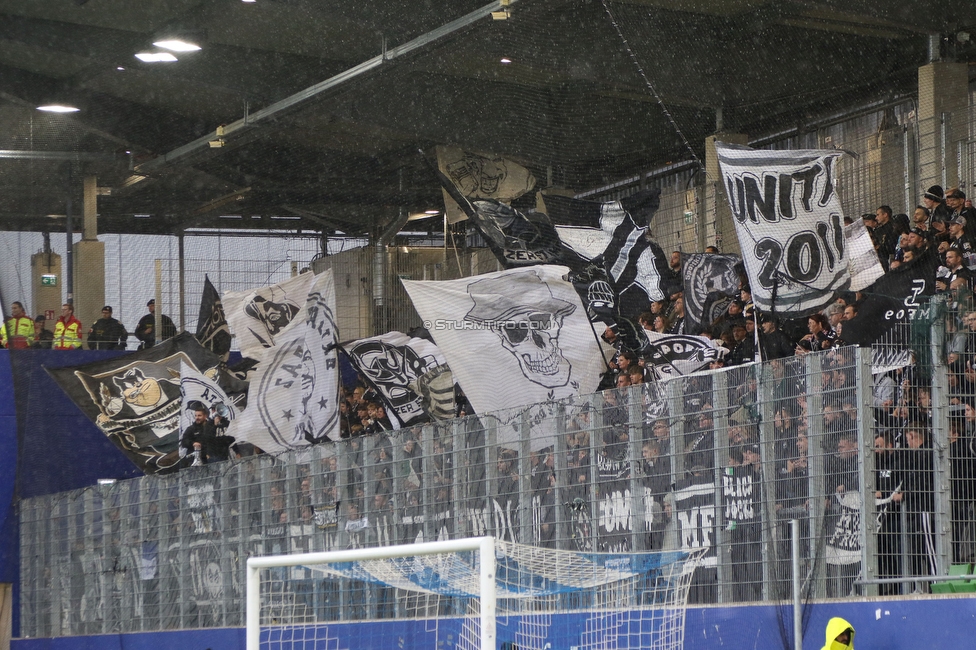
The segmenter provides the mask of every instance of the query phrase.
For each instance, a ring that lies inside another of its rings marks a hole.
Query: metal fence
[[[967,351],[946,366],[941,317],[906,325],[875,350],[848,347],[610,391],[583,397],[330,443],[276,457],[261,456],[21,501],[21,624],[24,637],[242,625],[244,564],[246,557],[485,535],[548,547],[586,551],[709,549],[694,575],[691,603],[744,602],[788,598],[791,579],[789,520],[801,520],[801,581],[806,599],[928,591],[925,575],[946,574],[950,563],[974,561],[972,440],[976,433],[971,356]],[[294,575],[292,603],[315,609],[319,620],[343,619],[345,603],[362,598],[338,583]],[[949,316],[976,333],[976,314],[950,312]],[[917,575],[898,585],[871,581]],[[916,363],[906,366],[903,351],[913,347]]]

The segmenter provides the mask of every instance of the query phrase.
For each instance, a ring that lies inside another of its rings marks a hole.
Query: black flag
[[[869,345],[882,337],[897,323],[909,321],[921,317],[926,308],[924,297],[935,294],[936,271],[939,265],[939,256],[933,248],[929,248],[912,261],[892,269],[864,291],[866,298],[858,307],[858,313],[854,318],[843,323],[841,338],[846,342],[863,346]]]
[[[207,276],[205,276],[205,282],[197,325],[196,338],[204,347],[218,356],[225,364],[228,360],[231,344],[231,336],[221,300],[219,294]]]
[[[214,354],[202,347],[191,334],[184,332],[151,348],[105,360],[77,366],[46,370],[85,415],[122,451],[141,469],[149,474],[172,468],[179,459],[177,451],[180,436],[181,392],[180,380],[182,362],[198,372],[216,377],[218,384],[239,406],[245,397],[246,385],[220,370],[220,361]]]

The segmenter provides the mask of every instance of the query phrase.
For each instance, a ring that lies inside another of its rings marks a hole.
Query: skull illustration
[[[549,388],[564,386],[569,382],[572,365],[563,355],[558,343],[558,338],[564,317],[574,312],[576,305],[553,296],[550,287],[533,271],[479,280],[468,286],[468,292],[474,301],[474,307],[464,316],[467,321],[490,325],[499,338],[503,348],[516,358],[524,376],[534,383]]]
[[[500,186],[508,174],[506,163],[503,158],[488,158],[484,156],[468,153],[462,159],[448,165],[448,174],[468,197],[492,197],[497,194]]]

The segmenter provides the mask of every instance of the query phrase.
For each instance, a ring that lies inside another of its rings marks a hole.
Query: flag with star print
[[[247,407],[227,432],[239,441],[249,442],[270,453],[301,447],[335,438],[338,433],[338,394],[339,374],[336,343],[337,332],[335,324],[335,292],[332,272],[329,270],[315,277],[304,304],[304,321],[277,338],[275,346],[265,349],[256,355],[257,365],[250,383]]]

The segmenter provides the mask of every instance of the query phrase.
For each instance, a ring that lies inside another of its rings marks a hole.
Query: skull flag
[[[492,154],[484,154],[466,151],[456,146],[437,146],[436,151],[438,170],[453,181],[463,195],[472,199],[492,199],[509,202],[531,190],[536,185],[536,179],[529,170],[511,160]],[[466,218],[464,212],[445,189],[444,193],[445,211],[449,223],[455,223]]]
[[[312,273],[303,273],[278,284],[244,291],[224,292],[223,299],[225,312],[232,331],[237,338],[238,347],[244,356],[256,357],[262,349],[274,347],[279,339],[291,328],[305,320],[303,311],[314,276]]]
[[[572,285],[563,279],[570,269],[560,266],[541,265],[442,282],[402,281],[424,323],[447,360],[456,379],[478,414],[593,392],[597,386],[603,363],[598,343],[579,297]]]
[[[726,189],[754,302],[761,311],[804,316],[820,310],[832,301],[837,293],[848,289],[851,282],[848,248],[843,225],[844,218],[834,179],[836,162],[843,151],[791,150],[754,150],[747,147],[716,143],[723,184]]]

